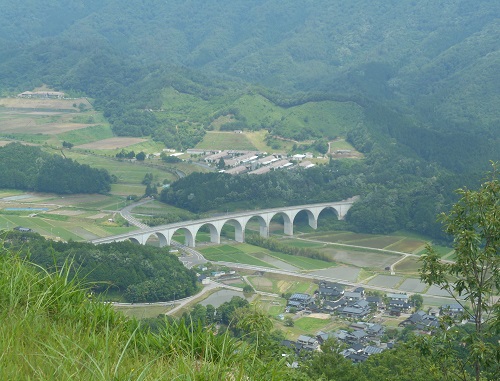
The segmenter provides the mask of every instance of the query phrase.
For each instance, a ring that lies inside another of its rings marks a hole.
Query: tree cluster
[[[64,194],[83,193],[104,193],[109,191],[112,177],[105,169],[94,169],[87,165],[82,165],[70,159],[44,153],[39,147],[27,146],[16,143],[12,143],[4,147],[0,147],[0,187],[7,188]]]
[[[71,276],[79,278],[90,284],[94,292],[103,293],[109,291],[120,294],[127,302],[152,302],[165,301],[189,296],[197,292],[197,280],[194,272],[184,267],[180,261],[165,248],[159,248],[147,245],[139,245],[128,242],[120,242],[100,245],[96,246],[88,243],[70,242],[66,243],[47,240],[35,233],[23,233],[12,231],[5,236],[5,245],[9,250],[18,252],[49,271],[53,271],[62,267],[67,261],[71,263]]]

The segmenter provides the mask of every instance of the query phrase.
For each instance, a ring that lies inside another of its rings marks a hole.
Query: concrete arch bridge
[[[278,215],[282,216],[284,223],[284,233],[287,235],[293,235],[293,223],[296,216],[303,211],[307,214],[308,222],[313,229],[317,229],[318,219],[321,212],[328,209],[333,210],[336,214],[338,219],[344,219],[345,215],[357,198],[355,197],[350,199],[338,202],[325,203],[302,205],[250,211],[227,214],[196,220],[191,220],[154,227],[119,235],[111,236],[90,241],[95,244],[115,242],[130,240],[141,244],[145,244],[151,236],[156,236],[159,241],[161,247],[171,244],[172,238],[176,232],[182,232],[185,236],[185,245],[191,247],[195,247],[196,236],[199,230],[203,227],[207,227],[210,233],[210,241],[214,243],[220,243],[220,239],[222,228],[227,224],[233,226],[235,230],[235,240],[238,242],[245,242],[245,229],[248,222],[252,219],[258,221],[260,233],[261,237],[268,237],[271,220]]]

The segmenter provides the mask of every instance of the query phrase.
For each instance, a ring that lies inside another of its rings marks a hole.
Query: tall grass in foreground
[[[209,330],[195,324],[188,326],[183,323],[166,323],[166,327],[158,333],[151,332],[136,321],[127,319],[122,315],[114,311],[110,305],[95,301],[82,285],[68,277],[69,268],[65,267],[56,273],[50,274],[35,265],[4,251],[0,253],[0,380],[83,380],[87,381],[130,380],[277,380],[285,378],[286,366],[274,361],[251,363],[249,350],[227,335],[215,335]]]

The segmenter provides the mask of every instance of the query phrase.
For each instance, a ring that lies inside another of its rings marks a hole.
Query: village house
[[[349,301],[357,301],[362,299],[363,297],[362,293],[361,292],[351,291],[347,292],[347,290],[344,294],[344,297]]]
[[[318,350],[319,348],[319,343],[317,339],[306,335],[300,335],[297,339],[297,343],[302,345],[302,348],[308,350]]]
[[[422,330],[431,330],[440,326],[437,317],[429,315],[423,311],[419,310],[413,314],[405,320],[398,325],[404,327],[410,325],[415,325],[417,329]]]
[[[335,283],[323,281],[324,282],[320,282],[319,286],[318,293],[320,297],[326,300],[337,300],[341,298],[344,294],[344,288],[341,284]]]
[[[440,309],[440,314],[443,315],[448,315],[453,317],[457,317],[463,315],[464,311],[464,309],[460,304],[456,303],[454,304],[446,304],[441,306]]]

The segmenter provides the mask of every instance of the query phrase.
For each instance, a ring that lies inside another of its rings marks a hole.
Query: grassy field
[[[262,263],[266,263],[268,267],[280,267],[277,263],[272,264],[274,258],[279,261],[289,264],[301,270],[312,270],[326,268],[335,266],[335,263],[304,257],[291,255],[272,251],[256,246],[244,243],[242,244],[215,246],[205,249],[200,249],[204,254],[206,249],[211,253],[216,254],[217,249],[223,252],[227,252],[232,253],[233,251],[243,253],[254,258]],[[230,262],[234,262],[233,258]],[[225,260],[221,259],[219,260],[223,261]]]
[[[113,137],[112,130],[108,124],[100,124],[94,125],[88,127],[59,134],[58,135],[59,140],[64,141],[70,142],[76,146],[84,144],[94,143],[103,139],[108,139]]]
[[[77,161],[81,164],[86,164],[96,168],[103,168],[108,170],[112,174],[116,176],[118,180],[118,184],[129,184],[140,185],[146,173],[152,173],[155,182],[163,182],[165,179],[168,183],[174,181],[177,177],[169,171],[167,171],[157,167],[150,167],[146,166],[142,163],[115,160],[111,157],[84,154],[76,151],[66,152],[66,156],[71,158]]]
[[[114,304],[113,307],[114,310],[119,311],[126,315],[126,316],[138,319],[151,318],[155,318],[168,312],[173,307],[169,305],[160,304],[156,304],[144,306],[139,306],[127,304]]]
[[[335,263],[298,256],[295,256],[276,252],[272,252],[271,256],[275,257],[283,261],[291,264],[301,269],[306,270],[311,270],[331,267],[336,265]]]
[[[273,268],[275,267],[266,262],[264,262],[238,249],[231,246],[225,245],[220,246],[203,248],[199,250],[208,260],[215,261],[231,262],[240,263],[258,266],[269,267]]]
[[[245,133],[224,132],[214,131],[208,131],[201,142],[197,144],[195,148],[200,149],[218,149],[223,150],[223,149],[246,150],[258,150],[256,146],[247,137]]]

